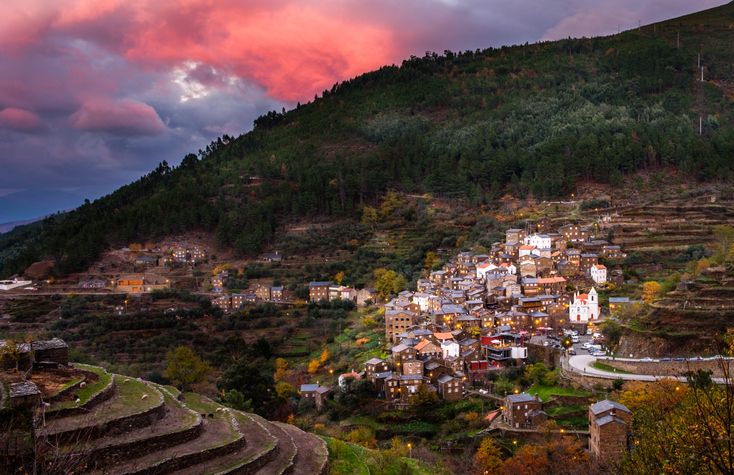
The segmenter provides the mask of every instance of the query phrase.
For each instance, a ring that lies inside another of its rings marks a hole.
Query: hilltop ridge
[[[580,180],[620,185],[627,173],[675,168],[697,180],[732,178],[734,95],[734,3],[717,8],[605,37],[577,39],[409,58],[399,66],[387,66],[338,84],[310,103],[286,112],[271,112],[258,118],[252,131],[238,137],[224,136],[197,153],[187,155],[177,168],[162,162],[153,172],[107,196],[65,214],[51,217],[0,236],[0,276],[13,275],[45,257],[55,260],[58,275],[85,269],[107,246],[198,229],[213,231],[218,245],[246,255],[260,252],[287,218],[317,216],[357,219],[364,205],[379,201],[387,189],[441,196],[464,201],[473,206],[493,206],[504,193],[539,198],[564,197],[574,192]],[[699,52],[704,78],[700,81]]]

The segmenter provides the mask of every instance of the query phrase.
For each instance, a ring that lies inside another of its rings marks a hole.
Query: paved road
[[[611,379],[636,380],[639,381],[655,381],[663,378],[652,375],[643,375],[620,373],[613,373],[597,369],[592,366],[595,361],[596,363],[597,358],[591,355],[576,355],[570,357],[568,361],[568,368],[575,372],[596,377]],[[681,380],[685,380],[685,378],[678,378]]]
[[[671,376],[644,375],[640,374],[616,373],[600,370],[591,366],[598,358],[591,355],[576,355],[570,357],[567,362],[563,362],[564,368],[568,369],[577,373],[589,376],[607,379],[619,379],[631,381],[658,381],[668,379],[674,379],[683,382],[687,382],[687,378],[682,376],[675,377]],[[725,384],[726,382],[724,378],[711,378],[718,384]]]

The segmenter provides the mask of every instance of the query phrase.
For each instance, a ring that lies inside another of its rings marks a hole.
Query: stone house
[[[397,341],[399,335],[405,332],[416,325],[418,316],[415,313],[407,310],[385,310],[385,318],[386,340],[393,343]]]
[[[424,371],[424,365],[423,361],[419,360],[404,360],[402,363],[402,375],[423,375]]]
[[[599,460],[618,460],[627,452],[632,420],[632,413],[625,405],[609,400],[604,400],[589,406],[589,449],[592,459]]]
[[[322,386],[318,384],[302,384],[300,387],[300,393],[301,397],[313,400],[316,408],[319,410],[322,408],[331,390],[330,388]]]
[[[417,355],[415,348],[402,343],[401,343],[391,348],[393,360],[396,366],[400,366],[403,361],[416,359]]]
[[[536,411],[542,411],[542,404],[537,396],[532,396],[526,393],[515,394],[509,395],[505,398],[503,414],[503,419],[511,428],[537,428],[534,424],[538,423],[540,419]]]
[[[381,373],[385,372],[389,370],[389,364],[385,361],[379,358],[373,358],[365,362],[365,372],[366,378],[372,380],[377,373]]]
[[[440,346],[436,344],[432,341],[427,339],[419,342],[415,347],[417,354],[418,358],[428,358],[438,356],[442,354],[442,350]]]
[[[49,363],[66,366],[68,365],[69,359],[68,353],[69,349],[67,344],[59,338],[54,338],[46,341],[41,340],[33,341],[31,344],[34,356],[34,361],[37,363]]]
[[[329,288],[333,283],[329,281],[313,281],[309,283],[309,300],[312,302],[317,302],[323,300],[329,300]]]
[[[461,399],[463,396],[463,383],[461,379],[447,374],[440,376],[437,380],[438,393],[441,398],[447,401],[455,401]]]
[[[27,381],[15,383],[9,384],[9,392],[11,407],[16,408],[25,408],[32,409],[40,406],[41,400],[41,392],[33,382]]]

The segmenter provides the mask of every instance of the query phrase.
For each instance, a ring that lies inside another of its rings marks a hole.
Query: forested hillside
[[[361,207],[378,199],[388,189],[451,196],[476,204],[491,203],[505,192],[550,199],[572,193],[580,179],[615,184],[628,172],[674,166],[697,180],[730,179],[734,170],[734,3],[716,9],[604,38],[578,39],[410,58],[398,66],[387,66],[334,86],[310,103],[288,111],[267,113],[256,120],[254,130],[238,137],[223,137],[172,168],[165,163],[143,178],[76,210],[0,236],[0,275],[9,275],[42,258],[55,258],[59,274],[85,268],[106,246],[194,229],[214,230],[219,245],[246,254],[259,252],[284,217],[317,215],[358,216]],[[700,52],[704,81],[697,63]]]

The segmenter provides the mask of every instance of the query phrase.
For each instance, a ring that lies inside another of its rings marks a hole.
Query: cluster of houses
[[[30,342],[13,342],[5,340],[0,340],[0,384],[7,384],[7,395],[10,401],[9,406],[13,408],[34,408],[39,406],[41,399],[41,392],[34,382],[23,379],[19,380],[19,375],[29,375],[32,370],[42,368],[56,368],[68,366],[69,362],[69,349],[67,344],[59,338],[53,338],[49,340],[34,340]]]
[[[205,249],[197,246],[191,247],[174,247],[171,252],[170,257],[165,255],[163,263],[167,263],[168,259],[172,259],[173,262],[183,264],[190,264],[194,265],[203,262],[207,259],[207,253]]]
[[[496,243],[487,254],[460,253],[439,270],[434,271],[426,278],[418,280],[416,292],[405,291],[385,304],[385,341],[392,345],[391,356],[385,360],[372,359],[365,365],[365,374],[386,399],[399,401],[415,393],[424,383],[446,400],[462,397],[465,383],[481,380],[486,372],[501,367],[511,361],[521,361],[528,357],[525,344],[532,334],[555,331],[564,326],[593,323],[600,318],[599,296],[593,285],[605,285],[608,279],[606,266],[599,262],[600,256],[610,260],[625,257],[619,247],[600,239],[594,239],[589,228],[571,224],[561,227],[557,233],[542,234],[513,229],[507,230],[505,243]],[[340,288],[329,282],[313,282],[309,285],[311,300],[340,298]],[[579,287],[590,288],[587,292],[578,292]]]
[[[198,246],[188,246],[176,245],[168,249],[155,249],[152,251],[130,251],[132,254],[132,262],[136,268],[146,268],[178,264],[182,265],[186,264],[191,265],[195,265],[206,261],[208,256],[206,248]]]
[[[376,290],[368,288],[358,290],[350,287],[337,284],[330,281],[313,281],[308,283],[309,293],[309,301],[314,302],[340,300],[353,302],[359,306],[363,306],[376,301],[377,295]]]
[[[212,300],[212,305],[221,309],[225,312],[237,311],[247,305],[265,302],[270,302],[279,303],[289,301],[285,288],[282,286],[269,286],[258,284],[255,288],[239,293],[224,294]],[[221,280],[213,278],[213,288],[215,293],[222,293]]]
[[[607,268],[599,259],[611,260],[623,258],[624,254],[619,247],[592,236],[589,228],[570,224],[560,227],[556,233],[529,233],[520,229],[507,229],[505,243],[495,243],[487,254],[460,253],[441,269],[431,272],[428,278],[418,280],[416,292],[403,292],[385,306],[385,330],[388,341],[395,342],[399,335],[415,327],[424,328],[428,325],[435,325],[448,331],[463,330],[478,338],[500,333],[499,327],[508,327],[516,332],[526,331],[533,332],[555,329],[567,324],[585,324],[600,319],[599,296],[594,286],[605,286],[612,275],[620,283],[621,271],[608,272]],[[580,292],[576,289],[590,289],[586,292]]]

